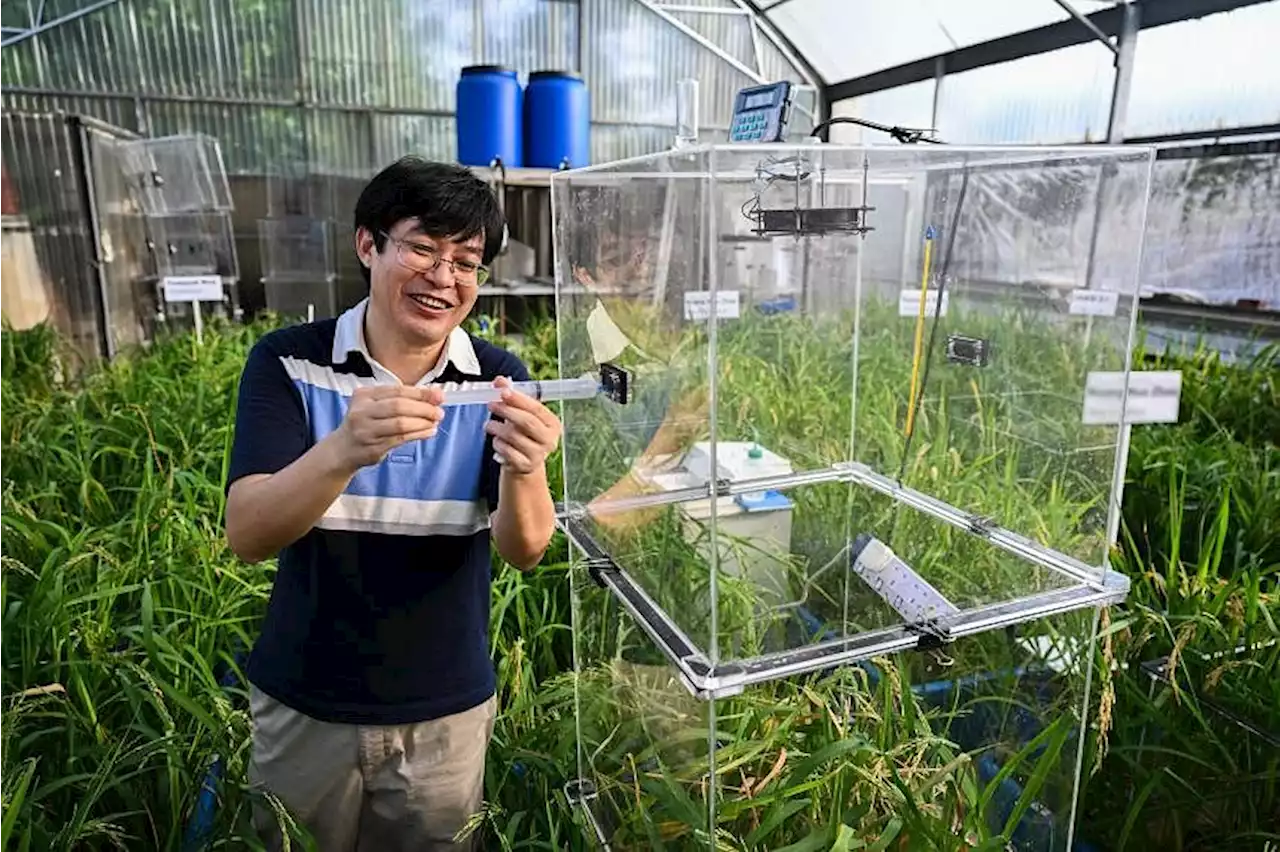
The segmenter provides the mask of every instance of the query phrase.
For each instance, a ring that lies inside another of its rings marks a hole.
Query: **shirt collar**
[[[336,326],[332,352],[332,363],[339,364],[346,360],[350,353],[357,352],[378,369],[376,363],[368,351],[364,333],[364,322],[368,301],[368,296],[339,316]],[[424,378],[422,382],[433,381],[443,372],[445,365],[451,362],[462,373],[473,376],[481,376],[482,372],[469,334],[462,327],[457,327],[450,333],[440,360]]]

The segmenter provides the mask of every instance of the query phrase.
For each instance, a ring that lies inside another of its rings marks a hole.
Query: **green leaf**
[[[830,833],[829,829],[815,829],[803,839],[793,844],[773,850],[771,852],[816,852],[828,849]]]
[[[851,852],[851,850],[860,849],[865,846],[865,842],[860,838],[856,837],[853,830],[847,825],[841,824],[838,830],[837,836],[831,848],[831,852]]]
[[[805,798],[797,800],[778,802],[768,809],[758,827],[748,834],[744,841],[747,847],[753,847],[767,839],[781,825],[792,816],[810,805],[811,799]]]
[[[885,829],[881,834],[868,848],[868,852],[883,852],[887,849],[889,845],[899,834],[903,826],[903,822],[900,818],[895,816],[890,819],[886,825]]]
[[[6,796],[3,816],[0,822],[0,850],[8,850],[12,834],[22,813],[27,791],[33,779],[37,765],[37,758],[28,759],[12,793]]]

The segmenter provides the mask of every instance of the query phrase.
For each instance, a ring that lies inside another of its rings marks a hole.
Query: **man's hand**
[[[341,457],[353,471],[380,462],[389,451],[404,443],[434,437],[444,415],[442,391],[438,387],[388,386],[358,387],[353,394],[347,415],[334,435]]]
[[[516,474],[525,475],[544,470],[546,459],[557,447],[561,432],[561,423],[552,411],[540,402],[527,395],[508,389],[503,392],[501,400],[489,404],[490,413],[506,422],[490,420],[485,429],[492,436],[495,450],[505,469]],[[512,382],[504,377],[495,380],[495,387],[508,388]]]

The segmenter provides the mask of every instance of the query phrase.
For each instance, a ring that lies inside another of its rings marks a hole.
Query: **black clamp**
[[[991,362],[993,349],[991,341],[985,339],[954,333],[950,333],[947,338],[946,345],[946,359],[950,363],[979,367],[987,367]]]
[[[613,364],[607,363],[600,365],[600,385],[605,396],[612,401],[619,404],[627,404],[630,400],[630,374],[624,369]]]
[[[984,537],[988,537],[996,526],[995,519],[989,516],[982,516],[975,514],[971,514],[966,518],[968,531],[976,535]]]
[[[910,632],[918,634],[919,638],[916,645],[916,650],[921,651],[935,650],[952,641],[950,630],[940,625],[936,619],[929,619],[924,621],[906,624],[905,628]]]
[[[608,558],[589,558],[584,562],[589,576],[596,585],[602,588],[606,588],[606,583],[603,576],[603,572],[615,570],[615,564]]]

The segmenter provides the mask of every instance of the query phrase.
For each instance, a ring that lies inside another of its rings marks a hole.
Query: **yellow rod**
[[[925,237],[924,256],[919,303],[915,333],[913,358],[905,433],[908,437],[912,434],[920,364],[922,356],[923,335],[928,283],[931,263],[932,237]]]

